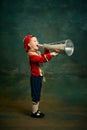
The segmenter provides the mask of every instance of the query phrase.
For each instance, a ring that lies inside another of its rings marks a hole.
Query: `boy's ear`
[[[29,48],[30,46],[30,44],[28,43]]]

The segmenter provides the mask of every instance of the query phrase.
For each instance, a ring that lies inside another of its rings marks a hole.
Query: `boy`
[[[25,36],[24,41],[24,47],[27,53],[29,59],[29,63],[31,68],[30,73],[31,71],[30,81],[31,89],[32,105],[32,112],[31,117],[38,118],[43,118],[45,114],[40,111],[39,108],[40,97],[42,85],[43,76],[43,72],[41,68],[41,65],[46,62],[50,61],[52,57],[56,56],[59,53],[55,52],[49,52],[49,50],[45,49],[44,50],[44,54],[42,54],[42,53],[38,51],[39,47],[38,45],[39,43],[36,37],[32,35],[27,35],[29,36]]]

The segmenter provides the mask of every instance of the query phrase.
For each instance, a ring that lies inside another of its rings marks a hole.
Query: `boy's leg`
[[[39,107],[39,102],[37,103],[33,102],[32,105],[32,113],[36,113],[38,111]]]
[[[36,76],[31,76],[31,81],[30,79],[31,83],[31,89],[32,103],[32,112],[31,116],[35,118],[43,118],[44,116],[44,115],[41,111],[40,113],[39,106],[40,97],[42,85],[42,77],[41,76],[35,77]]]
[[[37,103],[33,103],[32,106],[32,110],[31,117],[36,118],[42,118],[46,115],[43,113],[39,111],[41,110],[38,110],[39,106],[39,102]]]
[[[39,103],[41,94],[42,82],[42,77],[41,76],[35,77],[37,76],[31,76],[30,80],[31,86],[31,91],[32,103],[32,107],[36,109],[37,108],[39,108]]]

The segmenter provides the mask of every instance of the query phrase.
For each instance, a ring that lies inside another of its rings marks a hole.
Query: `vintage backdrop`
[[[85,130],[87,126],[86,124],[87,110],[87,50],[87,1],[83,0],[43,0],[45,1],[37,0],[1,0],[0,5],[0,81],[0,128],[3,129],[19,129],[17,130],[27,129],[31,128],[32,130],[37,128],[38,129],[63,130],[67,129],[68,130]],[[74,43],[75,49],[74,53],[70,58],[66,55],[60,55],[54,58],[51,62],[44,64],[44,69],[46,78],[46,82],[43,86],[41,104],[42,110],[45,111],[48,116],[43,121],[40,121],[41,126],[38,121],[34,122],[30,117],[26,116],[26,112],[31,110],[30,86],[29,81],[29,75],[30,77],[28,59],[25,51],[23,45],[23,37],[29,34],[32,34],[36,36],[40,43],[46,43],[64,40],[67,39],[71,39]]]

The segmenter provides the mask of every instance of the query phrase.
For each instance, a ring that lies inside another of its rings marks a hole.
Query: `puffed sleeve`
[[[45,54],[41,54],[40,56],[38,55],[30,55],[29,58],[32,62],[40,63],[44,63],[50,61],[52,57],[53,56],[49,53]]]

